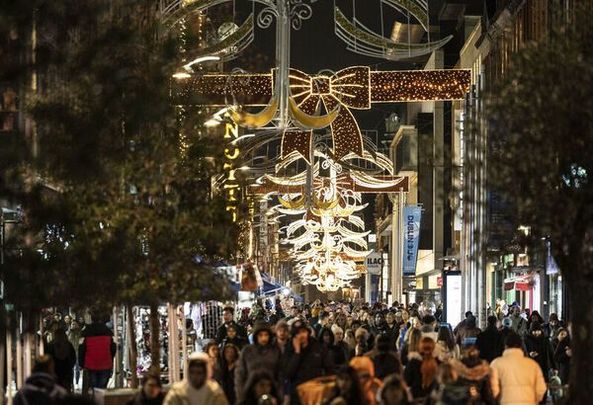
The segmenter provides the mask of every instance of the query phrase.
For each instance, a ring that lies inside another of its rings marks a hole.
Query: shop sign
[[[237,168],[235,160],[240,156],[240,149],[231,143],[239,137],[239,125],[233,121],[225,122],[225,132],[224,139],[227,143],[224,152],[225,161],[223,166],[225,179],[224,186],[223,186],[227,203],[226,204],[226,211],[230,213],[233,221],[236,222],[238,209],[240,186],[236,177]]]
[[[366,262],[366,269],[369,274],[374,275],[380,275],[383,264],[383,259],[379,252],[372,252],[366,259],[365,264]]]
[[[419,205],[408,205],[404,207],[404,243],[403,266],[403,275],[414,275],[416,271],[419,244],[420,230],[420,224],[422,211],[422,207]]]

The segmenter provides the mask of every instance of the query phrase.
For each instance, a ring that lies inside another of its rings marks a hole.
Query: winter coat
[[[79,365],[83,368],[92,371],[98,371],[111,370],[113,365],[113,359],[116,353],[116,346],[113,339],[113,332],[103,323],[94,323],[87,326],[82,332],[83,342],[79,347]]]
[[[279,349],[271,340],[265,347],[257,344],[248,345],[242,349],[235,372],[235,386],[236,398],[242,398],[243,390],[250,375],[258,370],[264,370],[271,374],[275,379],[277,383],[280,383],[280,366],[281,354]]]
[[[566,337],[561,341],[559,341],[556,347],[554,354],[554,359],[558,367],[558,374],[563,384],[567,384],[570,372],[570,365],[571,357],[567,355],[566,350],[570,348],[570,338]]]
[[[510,318],[512,323],[511,324],[511,329],[517,333],[521,336],[525,336],[527,334],[528,330],[528,325],[526,320],[522,317],[520,315],[518,316],[511,315]]]
[[[394,352],[381,352],[374,350],[364,355],[369,357],[373,361],[375,374],[378,379],[382,380],[389,375],[396,373],[400,374],[402,370],[402,366],[398,355]]]
[[[48,346],[47,353],[52,356],[54,362],[55,372],[58,384],[70,391],[71,389],[74,371],[74,366],[76,363],[76,353],[72,344],[68,340],[62,341],[53,340]]]
[[[217,382],[213,380],[207,380],[205,384],[199,389],[194,388],[185,380],[173,384],[164,401],[163,405],[229,405],[223,390]]]
[[[450,363],[456,371],[458,375],[458,382],[462,384],[466,387],[468,401],[471,400],[473,405],[493,405],[496,403],[492,388],[491,373],[490,367],[486,361],[481,360],[475,364],[471,359],[466,359],[462,360],[451,360]]]
[[[52,405],[56,403],[67,396],[67,391],[57,384],[56,379],[51,375],[44,373],[34,373],[25,381],[25,386],[18,391],[14,398],[13,403],[15,405]]]
[[[221,368],[220,377],[221,381],[219,383],[223,389],[228,400],[233,405],[236,401],[236,390],[235,381],[236,367],[231,369],[221,363]]]
[[[546,382],[549,380],[549,371],[556,368],[554,357],[554,351],[550,341],[543,334],[538,337],[535,337],[531,335],[526,336],[525,341],[525,346],[527,354],[533,352],[537,352],[537,355],[533,358],[540,366]]]
[[[502,357],[497,358],[491,363],[492,375],[492,387],[495,397],[500,393],[500,405],[537,405],[543,398],[547,389],[543,374],[540,367],[537,362],[525,356],[522,349],[516,348],[509,348],[504,351]]]
[[[404,372],[404,378],[411,392],[414,399],[427,397],[437,386],[436,379],[429,387],[423,388],[422,385],[422,377],[421,368],[423,360],[420,354],[416,352],[413,352],[408,354],[408,362]]]
[[[333,369],[333,365],[328,357],[326,352],[322,345],[310,337],[308,345],[301,349],[300,353],[296,353],[291,345],[288,347],[285,354],[286,359],[282,364],[285,371],[288,384],[289,393],[291,397],[291,404],[299,404],[298,394],[296,389],[298,385],[304,382],[327,374]]]
[[[128,401],[126,405],[162,405],[165,397],[163,393],[161,392],[157,397],[153,399],[149,399],[145,396],[143,391],[141,389],[135,396],[134,398],[129,401]]]
[[[494,327],[488,327],[477,336],[476,346],[480,353],[480,358],[484,359],[490,363],[496,358],[501,356],[504,349],[504,343],[502,339],[502,333]]]
[[[334,344],[331,348],[333,352],[333,356],[334,366],[337,367],[347,364],[351,358],[350,353],[351,352],[349,346],[343,341]]]
[[[235,327],[237,334],[237,336],[244,338],[242,339],[247,339],[247,334],[244,328],[236,322],[235,321],[231,321],[228,325],[223,323],[218,329],[217,332],[216,337],[216,341],[218,344],[222,343],[227,336],[227,326],[231,326],[231,325]]]

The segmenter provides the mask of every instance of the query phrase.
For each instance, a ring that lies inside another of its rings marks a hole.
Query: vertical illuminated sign
[[[226,208],[227,212],[230,212],[233,221],[236,222],[239,197],[240,186],[236,177],[237,168],[235,162],[240,155],[240,151],[238,147],[232,143],[239,135],[239,126],[234,122],[233,121],[225,123],[225,133],[224,138],[227,144],[224,151],[225,161],[223,168],[225,173],[225,180],[224,187],[227,203]]]

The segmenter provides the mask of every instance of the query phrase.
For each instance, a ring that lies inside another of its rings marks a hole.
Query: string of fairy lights
[[[267,172],[257,177],[248,190],[249,218],[253,218],[256,198],[278,202],[261,216],[277,220],[282,217],[288,218],[288,224],[280,228],[282,239],[294,264],[294,269],[304,284],[315,285],[320,291],[329,292],[348,287],[365,272],[360,264],[371,252],[366,241],[370,231],[365,230],[363,193],[394,193],[407,191],[407,178],[395,176],[392,160],[366,145],[353,111],[370,109],[374,103],[463,100],[471,84],[471,70],[437,70],[375,71],[366,66],[353,66],[337,71],[311,75],[295,69],[281,71],[283,64],[268,73],[220,73],[196,74],[191,67],[203,60],[226,60],[237,55],[253,38],[255,7],[247,22],[233,30],[210,48],[204,46],[201,30],[198,51],[190,54],[199,57],[188,63],[185,59],[183,69],[173,75],[171,95],[182,120],[190,107],[223,107],[226,140],[223,188],[229,204],[228,209],[234,220],[238,220],[239,186],[237,175],[239,170],[255,171],[254,162],[248,163],[245,157],[271,142],[280,139],[280,152],[266,168]],[[335,6],[334,19],[336,34],[354,52],[393,60],[427,54],[445,44],[451,38],[420,44],[400,44],[368,30],[356,20],[351,21]],[[164,10],[163,18],[170,26],[179,26],[184,36],[187,24],[183,14],[201,17],[205,10],[228,0],[173,0]],[[385,0],[385,4],[412,13],[426,30],[428,26],[428,3],[424,0]],[[261,142],[240,135],[239,126],[248,127]],[[259,15],[278,6],[274,1],[266,1]],[[318,130],[329,127],[327,137],[320,141]],[[276,77],[289,77],[285,85],[277,85]],[[204,49],[214,50],[216,55],[204,55]],[[294,3],[310,11],[310,7],[299,1]],[[254,238],[249,236],[249,249],[251,253]],[[286,95],[274,94],[280,86],[280,94],[286,89]],[[182,44],[186,49],[186,38],[182,36]],[[296,21],[284,21],[294,27]]]

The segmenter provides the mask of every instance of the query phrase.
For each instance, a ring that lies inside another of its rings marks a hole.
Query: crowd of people
[[[266,309],[260,305],[237,316],[234,307],[224,308],[222,322],[214,338],[203,345],[203,351],[194,353],[188,357],[183,380],[172,385],[165,394],[159,374],[145,373],[140,390],[130,405],[322,404],[339,405],[374,404],[536,404],[560,398],[568,380],[571,358],[570,329],[552,313],[547,321],[536,311],[530,312],[512,304],[507,312],[489,315],[485,329],[478,328],[476,317],[469,311],[457,326],[441,322],[441,313],[415,304],[405,307],[396,303],[390,307],[384,304],[354,306],[349,303],[315,303],[310,305],[294,306],[285,313],[280,304]],[[112,342],[103,319],[81,333],[80,367],[93,369],[93,386],[104,386],[108,377],[102,362],[112,358]],[[54,336],[54,348],[49,351],[53,372],[34,373],[18,396],[26,396],[27,386],[33,385],[58,396],[62,393],[60,386],[70,389],[60,374],[59,362],[65,352],[72,354],[74,348],[60,347],[64,337],[61,331]],[[51,373],[59,375],[52,385],[48,383]],[[63,368],[75,369],[71,362]],[[98,349],[102,354],[91,354]]]

